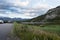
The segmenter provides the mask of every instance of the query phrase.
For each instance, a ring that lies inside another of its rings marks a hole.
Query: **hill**
[[[32,22],[51,22],[56,23],[60,23],[60,6],[57,7],[52,9],[50,9],[43,15],[37,17],[30,20]]]

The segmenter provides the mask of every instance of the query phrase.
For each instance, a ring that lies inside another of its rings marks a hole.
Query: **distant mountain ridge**
[[[0,17],[0,20],[7,21],[24,21],[25,19],[20,18],[16,18],[4,17]]]

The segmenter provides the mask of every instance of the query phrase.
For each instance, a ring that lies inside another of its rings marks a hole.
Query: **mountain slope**
[[[48,10],[46,14],[39,16],[30,20],[33,22],[58,22],[56,23],[60,22],[60,6],[57,7],[49,10]]]

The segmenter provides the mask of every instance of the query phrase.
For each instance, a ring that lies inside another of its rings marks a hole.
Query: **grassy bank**
[[[59,29],[59,25],[56,25],[54,26],[54,25],[47,25],[46,27],[34,26],[34,25],[23,25],[23,24],[17,24],[17,23],[14,23],[14,30],[13,31],[15,35],[18,36],[20,38],[20,40],[60,40],[60,36],[57,35],[57,33],[60,31],[58,30]],[[56,26],[58,26],[57,28]],[[56,33],[56,32],[58,32]],[[49,32],[48,31],[49,31]]]

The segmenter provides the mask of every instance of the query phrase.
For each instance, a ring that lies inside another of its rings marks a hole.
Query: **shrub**
[[[20,24],[15,24],[14,28],[14,32],[16,35],[17,36],[21,39],[19,40],[60,40],[60,37],[56,34],[51,33],[39,30],[35,29],[31,26]]]

